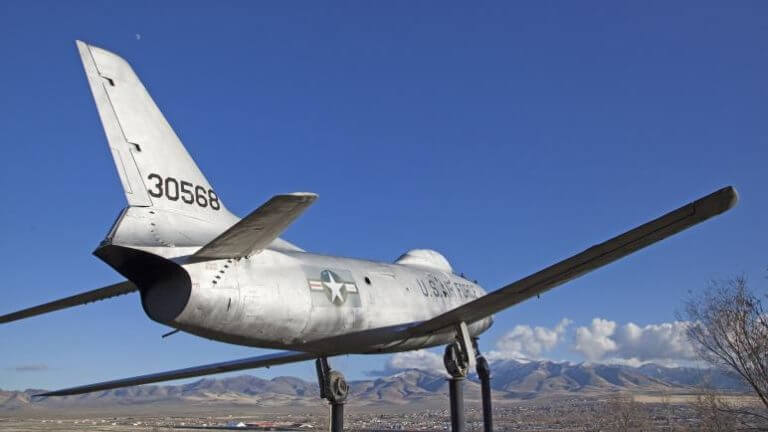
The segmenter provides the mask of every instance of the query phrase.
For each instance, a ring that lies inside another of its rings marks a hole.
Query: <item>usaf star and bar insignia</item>
[[[308,277],[308,284],[311,294],[313,306],[340,306],[344,305],[352,307],[360,307],[360,298],[357,286],[350,272],[345,270],[313,269],[306,269]]]

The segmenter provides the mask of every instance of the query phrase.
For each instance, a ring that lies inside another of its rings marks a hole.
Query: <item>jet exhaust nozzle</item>
[[[191,278],[185,269],[175,262],[151,253],[136,249],[111,244],[98,247],[94,254],[136,285],[139,289],[145,313],[153,320],[168,325],[172,324],[188,304],[191,293]]]

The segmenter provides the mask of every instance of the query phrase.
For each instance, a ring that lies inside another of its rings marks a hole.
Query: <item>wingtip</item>
[[[734,207],[738,204],[740,198],[737,189],[733,186],[730,185],[722,189],[727,193],[728,199],[726,204],[727,206],[726,210],[730,209]]]
[[[739,200],[739,195],[737,191],[734,186],[730,185],[722,188],[712,194],[717,196],[717,200],[720,204],[722,208],[722,213],[736,206]]]
[[[44,399],[50,397],[63,396],[67,396],[75,394],[77,394],[70,391],[74,389],[65,389],[63,390],[58,390],[32,395],[33,399],[34,398]]]
[[[739,195],[735,187],[729,185],[718,190],[694,202],[695,209],[696,213],[701,215],[705,219],[726,212],[736,206],[739,200]]]
[[[317,199],[319,195],[315,193],[309,192],[295,192],[286,194],[287,195],[295,197],[303,198],[305,200],[309,200],[313,201]]]

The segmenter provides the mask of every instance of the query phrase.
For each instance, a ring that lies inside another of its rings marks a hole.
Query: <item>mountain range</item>
[[[105,391],[82,395],[35,400],[31,396],[44,390],[36,389],[17,391],[0,391],[0,413],[43,412],[47,410],[59,410],[151,407],[158,409],[186,406],[191,407],[245,406],[258,407],[315,407],[320,405],[317,383],[293,377],[279,377],[268,380],[248,375],[216,379],[207,378],[180,385],[148,385]],[[745,385],[736,378],[718,371],[681,367],[673,368],[652,364],[635,367],[620,365],[559,363],[547,361],[522,362],[507,360],[494,362],[492,366],[492,386],[495,400],[500,402],[568,395],[594,396],[623,391],[637,393],[690,393],[704,383],[721,390],[741,392],[746,390]],[[415,370],[399,371],[390,375],[350,382],[350,403],[356,405],[382,405],[401,406],[407,404],[432,403],[444,404],[447,398],[448,386],[445,376],[439,373]],[[465,385],[465,395],[470,402],[479,400],[480,386],[475,376],[470,376]]]

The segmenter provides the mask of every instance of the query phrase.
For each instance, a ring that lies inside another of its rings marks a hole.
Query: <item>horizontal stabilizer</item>
[[[6,323],[42,314],[109,298],[129,293],[137,290],[137,287],[131,282],[127,281],[72,296],[5,315],[0,316],[0,323]]]
[[[146,375],[98,383],[59,390],[35,395],[37,397],[60,396],[74,395],[144,384],[209,375],[213,374],[266,367],[313,359],[317,356],[310,353],[286,351],[276,353],[205,365]]]
[[[315,201],[318,195],[310,193],[295,193],[275,196],[196,252],[192,258],[213,259],[240,258],[250,255],[265,248],[274,240],[300,215]]]

